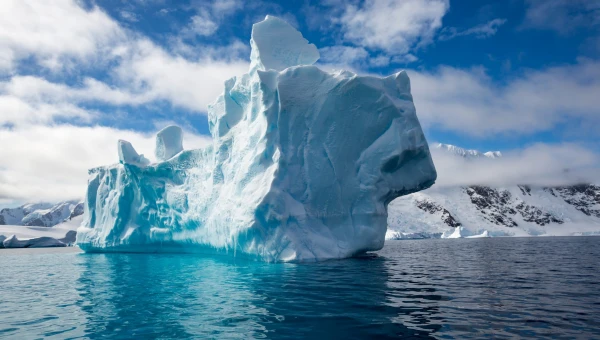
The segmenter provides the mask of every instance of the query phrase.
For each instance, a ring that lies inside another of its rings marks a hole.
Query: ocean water
[[[551,238],[511,238],[393,241],[388,242],[382,251],[359,258],[308,264],[265,264],[224,257],[174,254],[79,254],[72,249],[0,250],[0,338],[15,339],[53,338],[163,339],[182,338],[386,338],[513,338],[517,337],[580,338],[600,338],[600,237]]]

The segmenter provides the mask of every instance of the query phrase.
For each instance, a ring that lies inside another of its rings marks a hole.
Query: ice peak
[[[493,159],[502,157],[501,151],[490,151],[483,153],[479,151],[466,149],[456,146],[448,144],[437,143],[434,146],[435,149],[440,149],[461,157],[466,158],[480,158],[484,157]]]
[[[300,32],[283,20],[273,16],[267,15],[264,20],[253,25],[251,39],[251,58],[250,73],[256,70],[271,70],[281,71],[289,67],[300,65],[313,65],[320,57],[318,50],[314,44],[310,44],[302,35]]]
[[[502,157],[502,153],[499,151],[487,151],[489,152],[485,152],[484,155],[485,156],[489,158],[498,158]]]
[[[155,155],[158,161],[163,161],[168,160],[183,150],[182,142],[183,138],[183,133],[181,128],[175,125],[171,125],[166,127],[157,133],[156,140],[156,144]]]
[[[147,166],[151,162],[142,155],[138,154],[134,147],[130,142],[123,140],[118,140],[118,151],[119,159],[120,163],[125,164],[132,164],[141,167]]]

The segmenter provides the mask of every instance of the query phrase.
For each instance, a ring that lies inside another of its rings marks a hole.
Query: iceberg
[[[84,219],[77,233],[77,245],[86,252],[192,252],[226,254],[271,262],[284,261],[313,261],[344,258],[383,248],[387,225],[387,205],[395,198],[428,188],[435,182],[436,174],[427,143],[416,115],[407,74],[403,71],[387,77],[359,76],[348,71],[326,72],[313,65],[320,58],[317,48],[286,22],[269,15],[265,20],[253,25],[251,39],[251,65],[248,73],[225,81],[222,93],[207,110],[212,143],[203,149],[181,150],[180,130],[159,133],[157,137],[157,163],[148,164],[129,143],[119,143],[120,164],[91,169],[85,203]]]
[[[81,224],[84,216],[80,215],[68,219],[58,224],[51,227],[12,225],[0,225],[0,248],[26,248],[49,247],[65,247],[74,244],[76,240],[76,230]]]
[[[4,239],[2,243],[4,248],[35,248],[58,247],[66,247],[67,245],[60,240],[50,237],[41,237],[29,239],[22,240],[18,239],[15,235],[13,235],[5,239]]]

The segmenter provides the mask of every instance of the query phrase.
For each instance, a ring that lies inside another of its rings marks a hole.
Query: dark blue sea
[[[0,338],[13,339],[55,338],[60,339],[87,338],[91,339],[262,338],[340,338],[458,338],[600,338],[600,237],[542,237],[439,240],[389,241],[381,252],[354,259],[305,264],[269,264],[224,257],[174,254],[80,254],[73,249],[0,250]]]

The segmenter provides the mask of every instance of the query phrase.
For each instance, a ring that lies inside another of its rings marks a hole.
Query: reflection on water
[[[78,297],[77,304],[86,316],[85,333],[92,338],[101,338],[119,333],[131,336],[158,336],[168,338],[181,338],[214,336],[243,338],[317,336],[325,337],[334,334],[340,337],[418,335],[425,336],[439,327],[432,327],[428,315],[422,314],[414,320],[416,324],[423,324],[423,330],[408,328],[396,320],[398,315],[410,313],[414,308],[394,301],[394,297],[387,294],[390,287],[388,270],[385,258],[377,256],[307,265],[287,264],[267,264],[232,260],[224,257],[206,257],[191,255],[94,254],[80,256],[81,274],[77,285]],[[428,306],[422,310],[431,315],[435,313],[435,306]],[[433,292],[427,291],[429,299]]]
[[[600,313],[599,271],[600,238],[554,238],[401,241],[390,242],[380,253],[354,259],[312,264],[267,264],[222,257],[174,254],[66,254],[49,250],[45,253],[0,255],[0,338],[73,337],[98,338],[363,338],[367,337],[388,338],[407,336],[414,338],[460,338],[545,336],[564,337],[582,336],[588,338],[600,335],[600,327],[594,317]]]

